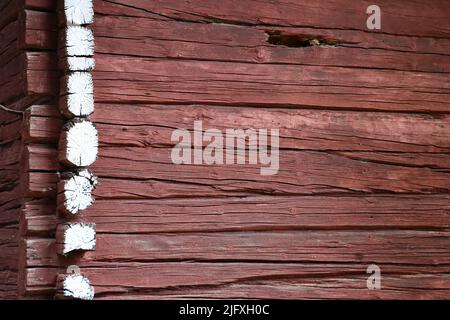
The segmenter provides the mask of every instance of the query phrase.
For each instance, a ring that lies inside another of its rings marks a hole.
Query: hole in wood
[[[266,33],[268,36],[267,42],[273,45],[289,47],[294,48],[317,47],[334,47],[339,43],[335,40],[329,40],[318,37],[309,37],[302,35],[284,34],[279,31],[267,31]]]
[[[95,223],[87,223],[84,222],[80,223],[71,223],[59,225],[56,232],[56,240],[57,250],[58,254],[65,256],[73,252],[80,251],[91,251],[95,250],[96,246],[96,227]]]

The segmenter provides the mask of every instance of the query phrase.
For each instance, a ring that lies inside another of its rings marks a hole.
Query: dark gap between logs
[[[339,42],[335,40],[329,40],[318,37],[310,37],[302,35],[282,34],[278,31],[266,31],[267,36],[268,34],[267,42],[273,45],[290,47],[293,48],[319,47],[335,47]]]

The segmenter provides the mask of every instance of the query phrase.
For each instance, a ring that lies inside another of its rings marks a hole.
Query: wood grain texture
[[[391,152],[434,153],[445,153],[449,151],[450,117],[446,115],[404,114],[388,113],[320,111],[250,108],[238,108],[202,105],[185,106],[181,105],[142,105],[97,104],[97,109],[91,118],[101,133],[99,142],[102,147],[163,147],[174,146],[171,137],[173,129],[182,128],[192,131],[194,121],[202,119],[204,129],[215,128],[221,130],[242,126],[246,128],[280,128],[280,149],[307,150],[387,151]],[[55,105],[33,106],[27,113],[28,120],[24,138],[29,142],[57,144],[62,121]]]
[[[426,230],[444,230],[450,227],[449,217],[450,213],[448,205],[450,197],[442,195],[418,197],[414,196],[322,197],[317,196],[287,197],[266,196],[217,198],[175,199],[98,200],[92,208],[87,209],[84,215],[77,216],[73,221],[91,221],[96,223],[98,233],[131,234],[193,232],[244,231],[297,230]],[[26,202],[24,212],[26,216],[23,232],[30,236],[48,237],[55,231],[57,223],[61,223],[65,220],[57,217],[55,205],[51,198]]]
[[[19,270],[18,262],[19,242],[19,220],[20,210],[23,203],[22,194],[23,183],[20,178],[23,166],[22,150],[23,146],[21,139],[22,120],[21,115],[0,109],[0,258],[0,299],[12,299],[17,298],[18,294],[17,286]]]
[[[383,192],[406,193],[438,193],[449,189],[448,157],[428,154],[422,159],[419,154],[409,155],[415,159],[416,164],[411,164],[407,156],[395,157],[390,154],[380,160],[376,158],[384,155],[367,153],[300,151],[284,151],[280,158],[280,171],[276,176],[264,177],[259,174],[259,165],[176,165],[177,179],[173,179],[174,164],[170,160],[171,149],[159,148],[105,147],[100,149],[99,158],[92,168],[97,176],[118,180],[157,181],[173,181],[184,185],[194,184],[204,191],[215,190],[228,192],[232,195],[239,192],[250,193],[289,195],[302,194],[360,193]],[[60,168],[55,160],[56,152],[52,149],[34,148],[28,151],[35,171],[56,170]],[[179,196],[192,196],[189,189],[185,191],[180,185]],[[101,199],[102,182],[94,194]],[[126,150],[126,155],[121,156],[117,150]],[[390,161],[386,160],[389,156],[395,159]],[[296,175],[296,168],[302,168]],[[148,197],[154,197],[149,192]]]
[[[111,267],[97,267],[83,268],[83,272],[87,275],[96,289],[96,299],[119,299],[210,298],[271,298],[275,296],[280,299],[322,299],[326,298],[363,299],[373,298],[400,299],[407,297],[412,299],[445,298],[449,295],[448,267],[438,267],[430,268],[415,266],[381,265],[385,273],[383,290],[366,290],[365,285],[365,269],[355,264],[338,264],[276,263],[232,263],[220,264],[214,263],[180,262],[172,263],[163,262],[150,264],[136,263],[125,263]],[[56,268],[27,268],[27,288],[30,295],[45,297],[52,296],[54,280],[58,271],[64,270]],[[433,291],[430,287],[439,288]]]
[[[350,30],[340,30],[300,27],[252,26],[217,23],[189,23],[171,20],[156,20],[152,17],[132,17],[108,15],[97,17],[95,24],[96,52],[105,54],[124,55],[159,58],[208,60],[246,62],[251,63],[317,65],[404,70],[404,71],[445,72],[449,70],[449,59],[446,54],[450,48],[450,40],[443,38],[430,39],[419,37],[386,35],[378,33],[368,34],[362,31]],[[27,33],[31,36],[26,39],[29,46],[37,46],[43,49],[55,49],[57,34],[55,27],[56,15],[52,13],[26,10]],[[278,33],[283,36],[305,39],[323,38],[336,44],[331,47],[308,47],[292,48],[274,45],[269,42],[269,33]],[[133,45],[133,51],[125,50],[129,45]]]
[[[228,23],[242,25],[308,26],[312,26],[320,28],[366,30],[366,9],[371,3],[367,2],[361,3],[349,2],[345,0],[340,0],[329,3],[318,0],[301,3],[289,0],[265,1],[248,1],[228,0],[221,2],[220,6],[213,0],[202,1],[194,7],[191,2],[172,0],[168,1],[124,0],[103,1],[99,0],[94,2],[97,13],[110,13],[113,9],[116,15],[127,16],[145,16],[168,20],[197,21],[208,23]],[[383,0],[377,3],[383,10],[383,24],[382,32],[387,34],[419,36],[443,38],[448,37],[450,29],[448,19],[450,8],[447,1],[441,0],[432,1],[434,6],[430,6],[428,1],[422,0],[406,5],[407,1],[393,1]]]
[[[215,61],[170,60],[125,56],[115,56],[96,54],[96,68],[94,72],[95,100],[101,103],[165,103],[176,104],[181,102],[188,104],[239,105],[243,106],[297,108],[374,110],[416,112],[449,112],[448,103],[444,98],[448,91],[448,75],[444,73],[422,73],[403,71],[316,66],[307,66],[242,63]],[[31,63],[39,64],[52,60],[51,54],[46,58],[41,55],[29,57]],[[42,90],[50,95],[57,95],[57,88],[48,84]],[[54,78],[57,74],[56,59],[55,67],[45,73],[45,77]],[[34,83],[39,73],[30,73],[30,83]],[[265,92],[272,92],[270,97],[263,96]],[[200,83],[202,90],[198,90]]]

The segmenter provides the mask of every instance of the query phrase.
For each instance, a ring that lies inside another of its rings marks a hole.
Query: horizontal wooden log
[[[184,184],[180,189],[180,183],[173,181],[161,181],[153,180],[139,181],[133,180],[108,178],[102,177],[101,182],[93,194],[96,199],[136,199],[186,197],[197,197],[200,193],[203,197],[230,196],[229,192],[225,190],[217,190],[212,186],[206,187],[193,184],[191,185]],[[35,198],[56,198],[58,175],[50,172],[30,172],[23,177],[27,180],[26,184],[27,188],[24,192],[27,196]],[[243,191],[239,192],[233,192],[233,196],[246,196],[252,193],[248,191]]]
[[[310,229],[335,230],[357,229],[362,230],[392,230],[397,229],[436,230],[450,228],[450,211],[448,207],[450,197],[443,195],[436,196],[380,196],[358,197],[273,197],[269,196],[238,198],[217,198],[148,200],[99,200],[81,216],[72,221],[86,221],[95,222],[98,233],[143,234],[163,232],[198,232],[276,230],[306,230]],[[55,203],[51,199],[44,201],[28,201],[24,206],[23,230],[25,235],[34,236],[49,237],[56,229],[57,224],[64,222],[64,218],[58,218],[55,214]]]
[[[18,36],[20,33],[20,24],[18,20],[14,20],[2,28],[0,28],[0,66],[4,66],[6,63],[19,54],[20,47],[19,42]]]
[[[48,11],[53,10],[56,8],[57,0],[20,0],[23,1],[26,8],[34,9],[37,10]]]
[[[259,1],[257,6],[251,2],[245,3],[238,0],[225,0],[219,7],[216,1],[211,0],[196,2],[170,0],[161,5],[161,1],[131,0],[120,0],[108,1],[96,0],[94,8],[100,14],[112,14],[124,16],[143,16],[151,18],[167,19],[208,23],[223,23],[241,25],[262,25],[312,27],[335,29],[347,29],[367,31],[366,22],[368,17],[366,11],[368,6],[341,0],[330,3],[317,0],[299,4],[295,2],[282,0],[272,1],[267,0]],[[382,9],[382,28],[380,32],[388,34],[435,37],[441,38],[448,37],[450,28],[450,23],[447,18],[450,14],[450,5],[444,0],[433,1],[433,7],[425,0],[417,1],[406,6],[400,1],[394,2],[386,0],[376,2]]]
[[[60,34],[61,37],[60,42],[60,47],[59,49],[63,52],[63,56],[93,56],[94,52],[94,38],[93,31],[90,27],[74,25],[70,25],[65,28]]]
[[[18,17],[23,7],[20,2],[22,1],[12,0],[5,0],[0,3],[0,11],[3,13],[0,18],[0,29],[12,22],[19,19],[18,18]]]
[[[6,104],[10,101],[25,97],[28,97],[29,100],[37,100],[41,97],[46,97],[54,95],[57,96],[58,86],[59,82],[57,73],[50,70],[56,70],[56,60],[55,56],[47,53],[39,52],[29,53],[23,53],[17,56],[9,62],[3,67],[3,71],[0,75],[0,86],[5,89],[0,91],[0,103]]]
[[[59,24],[63,26],[70,25],[85,25],[92,24],[94,20],[93,0],[86,0],[82,1],[76,0],[58,0],[57,3],[58,12]]]
[[[143,194],[150,198],[160,195],[159,191],[152,195],[153,190],[148,188],[154,180],[178,184],[178,196],[192,196],[192,190],[187,186],[194,185],[206,196],[214,189],[214,195],[218,196],[225,192],[231,195],[254,193],[286,195],[301,194],[323,194],[338,193],[342,194],[382,192],[409,193],[440,193],[448,190],[448,162],[446,157],[427,153],[422,160],[419,154],[414,154],[416,164],[411,164],[409,159],[413,156],[401,155],[397,157],[390,155],[391,161],[373,159],[384,155],[365,153],[342,153],[282,150],[280,157],[280,169],[277,175],[268,177],[260,175],[260,165],[174,165],[170,158],[171,150],[163,148],[116,148],[106,147],[100,149],[99,157],[92,167],[93,171],[101,178],[114,179],[119,190],[130,180],[140,180],[144,187],[148,181],[147,187],[143,189]],[[33,170],[58,170],[59,166],[55,160],[55,151],[51,149],[34,148],[31,152]],[[48,188],[58,179],[50,173],[46,174],[48,179],[37,173],[30,172],[30,177],[35,175],[36,182],[48,193]],[[105,189],[102,182],[94,195],[103,198]],[[134,190],[128,189],[132,198],[138,197]],[[132,181],[129,187],[138,187]],[[125,152],[123,156],[118,152],[119,149]],[[174,169],[178,173],[174,181]]]
[[[55,17],[53,13],[30,10],[24,10],[25,30],[23,32],[23,42],[22,47],[29,49],[57,49],[57,41],[58,37],[57,32],[58,29]]]
[[[280,148],[300,150],[304,149],[312,150],[384,151],[395,152],[448,152],[450,148],[449,136],[450,117],[446,115],[432,116],[433,115],[359,112],[292,110],[284,110],[203,106],[133,105],[121,105],[97,104],[96,111],[91,117],[100,132],[99,140],[100,146],[114,146],[147,147],[173,146],[171,135],[174,129],[183,128],[192,131],[194,120],[202,120],[204,129],[215,128],[222,130],[229,128],[280,128]],[[56,144],[61,130],[62,122],[56,106],[34,106],[27,112],[24,139],[29,142]]]
[[[56,199],[57,192],[57,188],[58,176],[56,173],[48,173],[50,172],[38,173],[31,172],[27,173],[24,173],[24,178],[26,189],[24,191],[27,196],[34,198],[51,197]]]
[[[298,261],[341,263],[381,264],[386,263],[429,265],[438,265],[449,264],[448,247],[450,243],[449,233],[441,231],[423,231],[401,230],[377,231],[302,231],[238,232],[148,234],[144,235],[134,234],[121,235],[117,234],[97,234],[97,250],[84,253],[81,259],[75,256],[57,258],[54,254],[58,243],[53,239],[37,239],[31,238],[26,240],[26,267],[57,266],[61,264],[77,264],[81,267],[94,266],[105,266],[109,263],[114,264],[118,262],[187,261],[273,261],[281,262]]]
[[[373,33],[351,30],[338,30],[300,27],[296,28],[265,26],[235,26],[227,24],[211,24],[165,21],[136,17],[124,17],[107,15],[97,17],[95,26],[96,49],[98,53],[162,58],[231,61],[257,63],[273,63],[353,67],[378,68],[411,71],[438,72],[447,72],[450,67],[450,58],[446,55],[450,48],[450,41],[446,39],[432,39]],[[52,13],[33,11],[27,11],[27,34],[30,34],[27,45],[33,47],[40,45],[42,49],[56,49],[57,32],[55,28],[56,15]],[[278,33],[288,38],[309,39],[325,39],[336,44],[330,48],[316,47],[308,47],[292,48],[274,45],[269,42],[269,33]],[[133,52],[127,51],[128,46],[133,46]]]
[[[182,102],[192,104],[198,103],[265,107],[351,109],[399,111],[420,111],[449,112],[449,105],[442,96],[449,92],[445,74],[429,74],[382,70],[282,65],[261,65],[225,62],[181,61],[109,56],[98,54],[96,58],[96,69],[94,73],[95,98],[97,102],[144,103],[169,103],[176,104]],[[270,98],[264,93],[271,92]]]
[[[380,265],[382,272],[382,290],[368,290],[366,286],[366,266],[358,264],[309,264],[305,263],[291,264],[249,263],[179,263],[117,264],[113,267],[83,268],[83,273],[87,275],[96,290],[96,299],[116,299],[201,298],[262,298],[271,299],[275,296],[280,299],[323,298],[351,298],[356,299],[382,298],[400,299],[407,297],[414,299],[437,298],[446,298],[449,294],[448,267],[437,267],[430,268],[419,266]],[[27,268],[26,279],[28,294],[52,296],[56,274],[64,270],[56,268]]]
[[[20,114],[10,114],[13,116],[8,118],[12,119],[6,123],[0,123],[0,148],[4,148],[12,147],[8,144],[17,144],[19,139],[21,136],[21,130],[23,123],[22,118]],[[0,110],[1,116],[3,118],[7,118],[7,117],[4,113],[4,111]],[[5,157],[10,156],[9,154],[5,153]],[[18,153],[18,149],[16,149]]]
[[[94,92],[92,76],[90,72],[78,72],[72,72],[61,78],[60,90],[59,108],[61,112],[65,117],[70,119],[76,117],[86,117],[94,112]]]

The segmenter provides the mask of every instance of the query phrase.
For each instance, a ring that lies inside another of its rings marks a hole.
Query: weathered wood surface
[[[84,216],[78,216],[73,221],[89,220],[96,223],[98,233],[130,234],[139,234],[182,232],[251,231],[290,230],[412,230],[444,230],[450,227],[448,203],[450,199],[448,196],[436,195],[419,198],[412,196],[320,197],[316,196],[286,197],[263,196],[227,198],[172,199],[152,200],[145,199],[129,200],[97,200],[94,207],[87,210]],[[50,198],[27,202],[24,211],[26,215],[23,228],[27,235],[49,237],[55,230],[57,224],[64,220],[55,215],[55,204]]]
[[[222,130],[242,126],[246,128],[280,128],[280,148],[298,150],[336,150],[359,151],[378,151],[424,153],[445,153],[450,151],[450,142],[448,138],[450,131],[450,115],[412,114],[340,111],[322,111],[250,108],[239,108],[199,105],[190,106],[176,105],[139,105],[97,104],[98,110],[90,117],[100,131],[99,144],[106,147],[170,147],[175,144],[171,140],[172,130],[184,127],[192,132],[194,120],[202,120],[204,129],[215,128]],[[56,106],[52,105],[34,106],[27,111],[27,127],[24,133],[27,141],[37,143],[57,144],[62,123]]]
[[[92,300],[94,297],[94,293],[95,289],[91,285],[89,279],[80,274],[71,274],[67,275],[58,275],[56,282],[56,290],[55,299],[73,299]]]
[[[408,193],[431,193],[448,192],[450,175],[448,157],[441,157],[428,154],[426,159],[421,159],[419,154],[412,155],[419,164],[410,164],[407,158],[395,157],[396,163],[383,159],[372,159],[361,152],[354,156],[351,152],[340,153],[309,151],[283,151],[280,160],[280,170],[276,176],[265,177],[260,175],[259,165],[202,165],[183,165],[177,168],[177,178],[173,177],[173,164],[170,159],[171,150],[163,148],[140,148],[106,147],[101,149],[99,159],[92,167],[99,177],[122,180],[146,180],[169,181],[200,186],[206,192],[210,190],[226,191],[232,194],[236,192],[291,195],[300,194],[360,193],[383,192]],[[54,159],[56,154],[53,149],[40,149],[34,148],[28,156],[37,158],[32,160],[36,171],[59,169]],[[180,186],[180,195],[189,196],[189,191],[184,193]],[[102,190],[101,182],[98,190]]]
[[[17,286],[19,269],[18,267],[19,233],[19,217],[20,207],[22,203],[21,194],[23,186],[18,178],[22,169],[22,150],[23,146],[21,140],[22,117],[18,114],[7,112],[0,108],[0,216],[0,299],[12,299],[17,297]]]
[[[448,105],[441,99],[448,92],[447,75],[450,64],[445,54],[450,46],[448,38],[401,37],[375,33],[375,48],[373,38],[360,31],[326,31],[332,42],[343,42],[335,47],[311,47],[289,48],[268,43],[269,32],[278,32],[289,37],[314,38],[313,30],[306,28],[292,28],[262,27],[212,23],[181,22],[177,20],[161,21],[151,16],[143,18],[107,16],[101,18],[96,22],[97,64],[96,78],[97,100],[101,102],[119,101],[123,103],[147,102],[162,103],[202,103],[265,106],[383,110],[394,111],[425,111],[448,112]],[[127,41],[135,41],[133,54],[127,51],[123,41]],[[43,30],[43,34],[53,37],[52,30]],[[111,71],[122,74],[119,78],[110,76]],[[130,27],[135,19],[140,19],[135,28]],[[263,94],[268,91],[274,92],[270,98]],[[202,85],[202,92],[196,89],[200,81]],[[123,92],[126,86],[134,89]],[[175,80],[170,74],[177,74]],[[121,6],[126,11],[129,6]],[[320,34],[320,30],[313,29]]]
[[[381,231],[376,230],[369,232],[365,231],[345,230],[322,231],[304,230],[305,231],[229,232],[150,234],[141,235],[135,234],[98,234],[96,251],[84,253],[81,259],[73,260],[72,255],[66,259],[56,257],[54,253],[59,243],[53,239],[26,239],[27,258],[26,267],[58,266],[61,261],[78,261],[79,266],[102,266],[130,261],[141,262],[164,261],[270,261],[287,262],[291,261],[351,263],[358,263],[368,266],[371,262],[422,265],[444,265],[449,263],[448,247],[450,243],[449,233],[445,231],[413,231],[409,230]]]
[[[22,130],[22,123],[8,120],[0,126],[0,152],[8,156],[0,158],[0,186],[15,175],[8,168],[20,152],[24,199],[17,199],[18,185],[1,191],[0,239],[15,239],[21,250],[0,240],[0,250],[10,256],[0,268],[0,277],[6,277],[0,292],[10,292],[18,276],[21,296],[54,297],[57,276],[66,272],[67,265],[79,264],[101,299],[208,298],[448,298],[450,294],[449,205],[450,174],[449,135],[450,7],[446,1],[381,1],[383,30],[366,32],[366,4],[343,1],[251,1],[223,0],[219,6],[216,1],[94,0],[95,17],[96,67],[94,74],[96,111],[91,117],[99,132],[99,158],[92,170],[100,177],[95,204],[70,222],[95,222],[98,233],[97,251],[68,257],[56,256],[56,226],[67,221],[57,214],[57,181],[64,170],[57,160],[58,139],[64,122],[56,104],[37,105],[37,99],[44,98],[45,103],[59,96],[56,0],[25,0],[0,2],[11,14],[0,16],[0,64],[2,68],[0,102],[28,99],[14,108],[25,111],[21,142],[12,132]],[[194,120],[202,120],[205,128],[280,128],[281,165],[279,174],[270,178],[259,176],[259,166],[175,166],[170,161],[171,132],[179,127],[191,130]],[[366,267],[373,262],[381,266],[383,291],[366,290]],[[319,39],[326,45],[308,46],[311,39]]]
[[[167,60],[126,56],[106,56],[98,54],[96,58],[96,68],[94,74],[95,99],[99,102],[138,103],[171,103],[233,105],[264,107],[350,109],[419,112],[431,111],[436,112],[449,112],[448,105],[443,98],[449,93],[448,75],[444,73],[426,73],[373,69],[346,68],[322,66],[302,66],[279,64],[251,64],[217,61]],[[35,77],[43,76],[53,79],[57,75],[56,67],[53,71],[40,72],[36,70],[28,74],[30,86],[29,91],[45,93],[56,96],[58,87],[51,83],[43,83],[38,89],[34,89],[33,84],[39,80]],[[42,57],[29,56],[30,64],[39,66]],[[271,92],[271,96],[265,96],[265,92]]]
[[[22,283],[24,273],[21,264],[20,246],[21,234],[20,226],[22,222],[20,217],[22,206],[26,200],[24,192],[27,188],[24,171],[27,166],[23,156],[24,144],[22,130],[26,125],[22,115],[20,111],[27,109],[33,103],[46,100],[46,92],[43,88],[42,83],[50,80],[46,64],[49,61],[30,58],[31,57],[48,56],[36,54],[28,50],[38,49],[42,51],[42,45],[48,45],[44,42],[34,46],[28,41],[34,36],[27,33],[29,17],[25,12],[25,8],[32,8],[32,3],[40,1],[5,0],[0,2],[0,124],[0,299],[13,299],[19,297],[18,284]],[[39,30],[49,27],[44,22],[44,25],[34,26]]]
[[[172,0],[168,1],[126,0],[94,0],[94,6],[96,13],[101,14],[138,17],[150,17],[154,19],[165,20],[173,19],[178,21],[211,23],[218,22],[242,25],[306,26],[313,26],[318,28],[337,29],[366,30],[366,16],[365,11],[368,5],[355,3],[350,3],[345,0],[336,1],[332,4],[317,0],[306,3],[298,3],[294,1],[273,1],[267,0],[255,2],[251,1],[243,2],[236,0],[226,0],[219,7],[214,0],[204,1],[194,7],[190,1],[182,1]],[[382,33],[402,35],[443,38],[449,35],[449,22],[447,18],[450,11],[448,4],[445,0],[435,0],[432,7],[426,0],[417,1],[406,6],[404,1],[393,2],[386,0],[378,1],[379,7],[385,7],[384,16],[385,23]],[[56,10],[56,0],[25,0],[27,7],[48,10]],[[403,15],[399,16],[398,12],[402,11]]]
[[[366,290],[365,285],[365,269],[356,264],[323,264],[289,263],[283,264],[275,263],[228,263],[224,264],[189,262],[162,262],[153,264],[133,263],[125,263],[120,266],[83,268],[83,272],[88,276],[96,290],[96,298],[120,299],[197,298],[273,298],[274,295],[281,299],[316,298],[385,298],[389,299],[414,298],[446,298],[449,293],[449,279],[441,275],[449,272],[448,267],[399,266],[387,264],[382,266],[386,273],[384,290]],[[55,275],[60,269],[33,268],[27,270],[26,281],[30,295],[52,295]],[[430,287],[439,288],[433,291]],[[104,277],[107,273],[111,277]],[[136,277],[137,273],[142,277]]]

